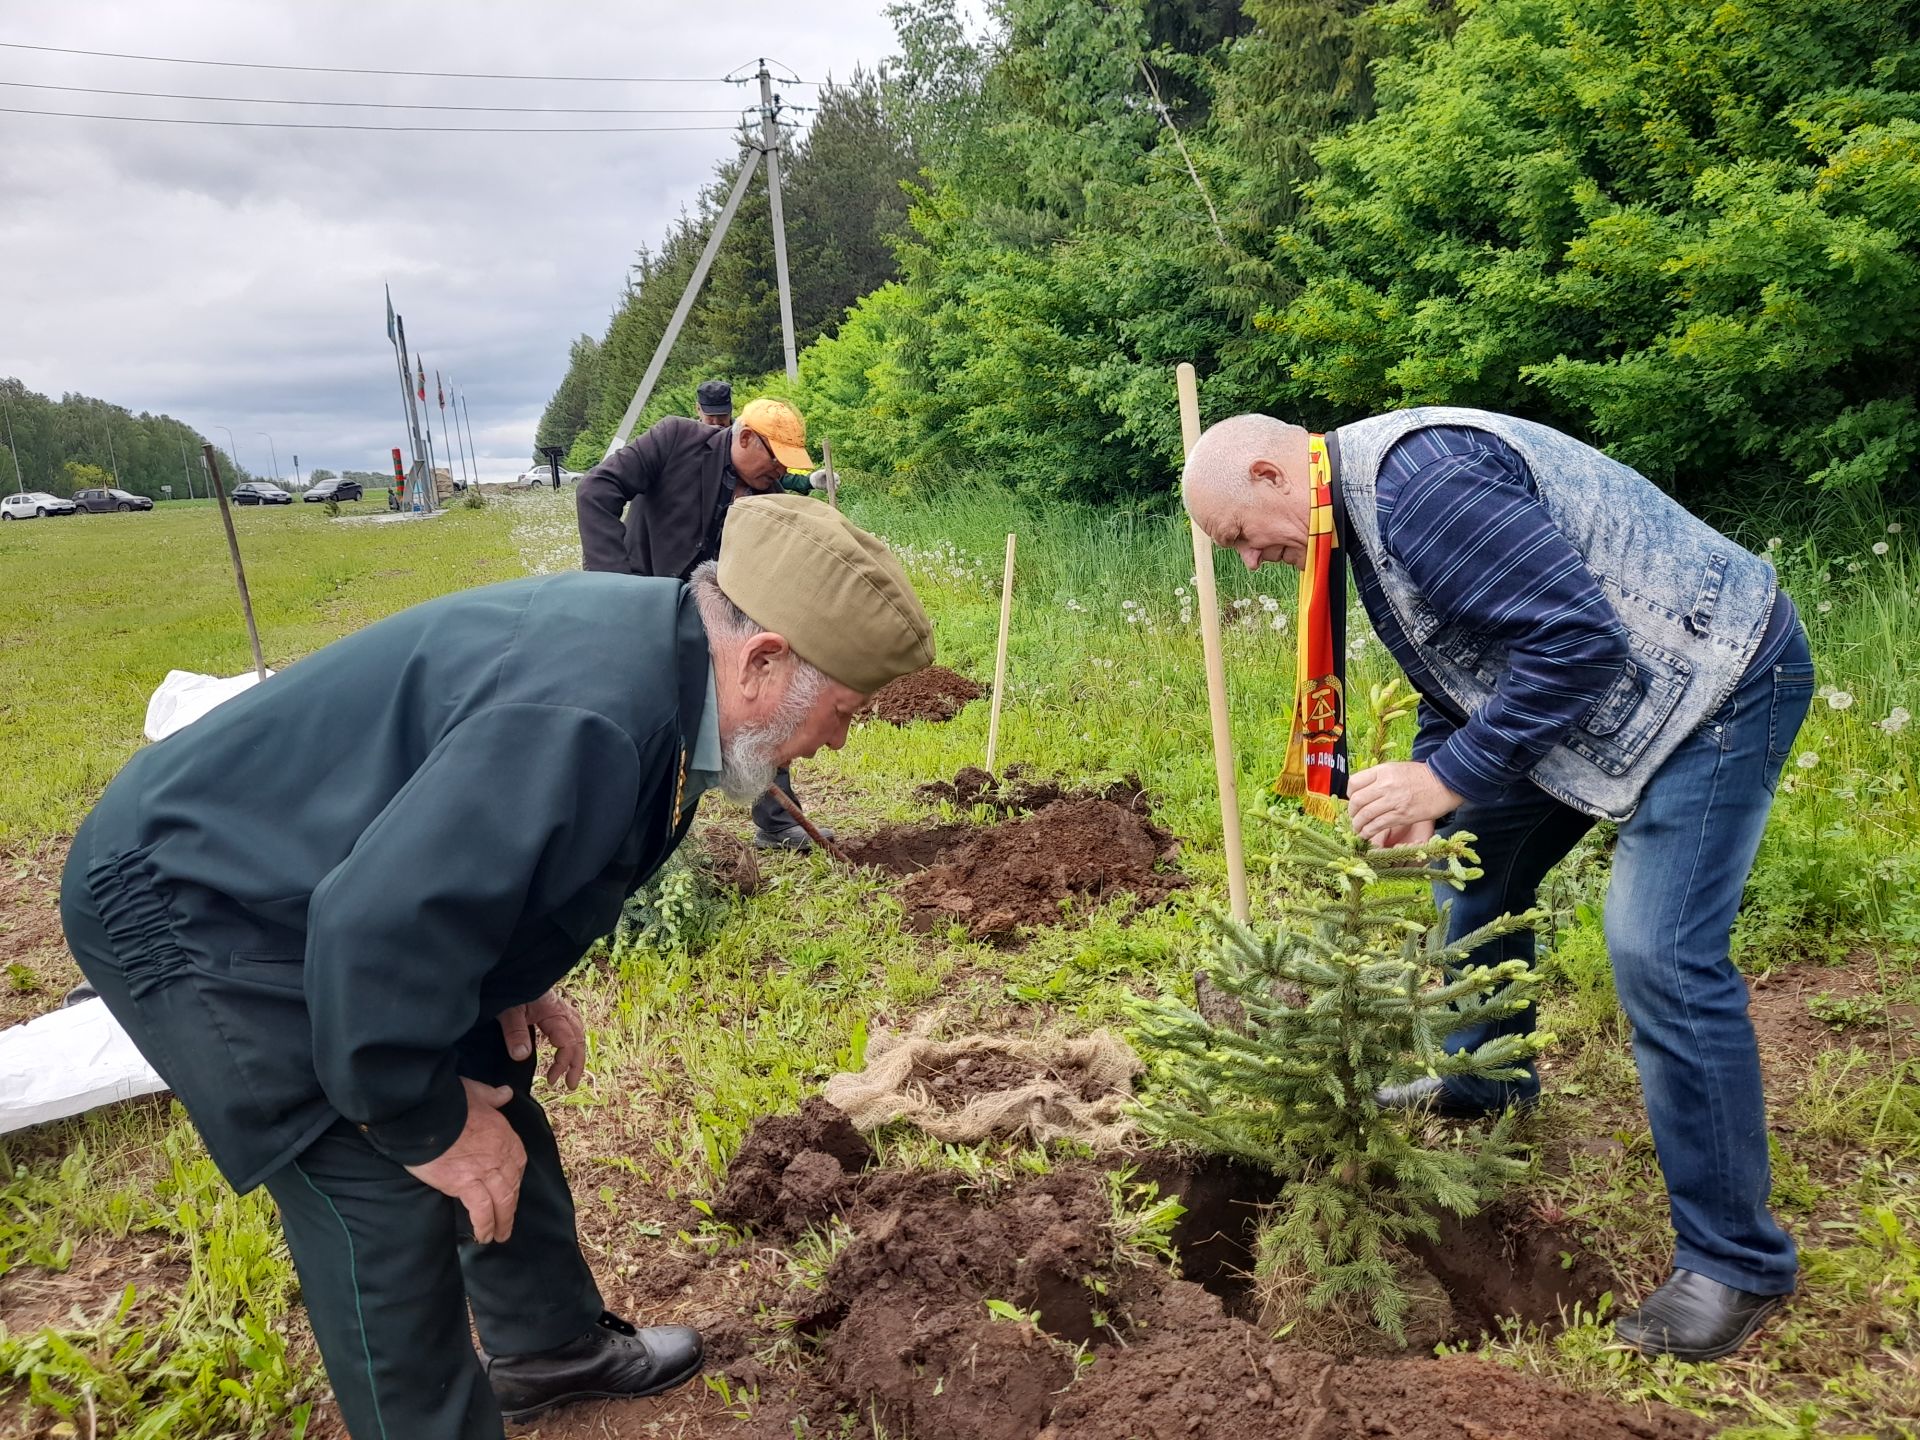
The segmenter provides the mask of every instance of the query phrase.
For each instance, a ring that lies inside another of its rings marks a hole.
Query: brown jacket
[[[706,426],[685,417],[667,416],[588,472],[577,484],[576,503],[585,570],[683,579],[706,554],[733,428]]]

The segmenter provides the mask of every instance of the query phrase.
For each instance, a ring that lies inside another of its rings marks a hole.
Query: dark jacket
[[[588,472],[576,485],[576,502],[584,569],[684,579],[701,561],[716,558],[717,510],[723,497],[733,426],[711,427],[683,417],[669,415]],[[782,480],[780,488],[806,491],[806,478]]]
[[[423,1163],[453,1142],[467,1114],[457,1055],[464,1038],[552,986],[617,921],[624,899],[666,859],[685,831],[680,801],[708,682],[707,640],[686,587],[670,581],[572,573],[485,587],[422,604],[327,647],[131,759],[76,836],[65,892],[93,901],[137,1012],[128,1028],[188,1107],[221,1168],[240,1189],[257,1183],[343,1115],[401,1164]]]

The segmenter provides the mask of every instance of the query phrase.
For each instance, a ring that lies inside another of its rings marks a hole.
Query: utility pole
[[[281,478],[277,462],[277,448],[274,444],[273,437],[267,432],[255,432],[264,438],[268,438],[270,445],[270,453],[275,483],[279,484]]]
[[[0,395],[4,395],[6,399],[5,410],[8,446],[16,475],[17,493],[24,493],[24,480],[18,452],[11,425],[11,397],[6,391],[0,389]]]
[[[117,468],[117,461],[111,439],[110,428],[103,426],[103,430],[109,451],[110,467],[114,476],[115,487],[119,487],[121,483]]]
[[[772,78],[763,56],[757,74],[761,100],[762,146],[768,168],[769,198],[782,330],[786,376],[790,382],[797,380],[797,361],[784,225],[779,152],[778,101],[771,88]]]
[[[230,443],[229,456],[237,473],[243,475],[247,472],[237,453],[237,443],[230,427],[223,425],[218,425],[214,428],[220,428],[228,434]]]
[[[677,306],[672,315],[632,399],[609,442],[605,455],[611,456],[627,443],[704,281],[754,173],[763,158],[768,166],[770,208],[782,324],[785,368],[789,381],[797,379],[797,363],[779,173],[779,98],[772,93],[772,76],[763,57],[758,63],[761,127],[759,145],[750,145],[738,175]]]
[[[190,500],[195,498],[191,480],[191,467],[189,462],[187,449],[184,440],[184,435],[179,437],[182,452],[183,468],[186,478],[186,482]]]

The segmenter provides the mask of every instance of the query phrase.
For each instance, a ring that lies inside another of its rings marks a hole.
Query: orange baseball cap
[[[749,403],[736,417],[736,424],[752,431],[766,440],[775,457],[791,471],[810,470],[816,467],[806,448],[805,423],[799,411],[785,401],[763,397]]]

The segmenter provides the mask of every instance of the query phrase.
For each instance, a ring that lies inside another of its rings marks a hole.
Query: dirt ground
[[[1124,784],[1095,792],[1064,792],[1055,781],[1035,783],[1009,774],[1009,785],[997,787],[985,772],[964,769],[954,780],[921,792],[971,805],[985,798],[1010,817],[986,827],[952,824],[887,829],[848,843],[849,858],[904,877],[895,891],[906,907],[908,927],[924,932],[942,925],[961,925],[972,938],[1009,944],[1027,927],[1060,923],[1076,904],[1095,905],[1124,892],[1143,905],[1158,904],[1186,882],[1170,865],[1179,850],[1176,838],[1149,820],[1137,784]]]
[[[82,979],[66,948],[58,910],[60,875],[66,860],[68,843],[65,839],[0,855],[0,1028],[23,1022],[56,1007],[67,990]]]
[[[898,726],[920,721],[943,722],[950,720],[967,704],[985,694],[987,689],[974,681],[945,667],[931,666],[894,680],[875,693],[858,712],[858,718],[874,718]]]
[[[1218,1165],[1161,1171],[1192,1207],[1175,1234],[1186,1260],[1185,1279],[1116,1246],[1102,1172],[1082,1161],[1003,1185],[969,1186],[953,1173],[871,1169],[872,1150],[831,1107],[814,1100],[801,1114],[761,1123],[743,1147],[715,1214],[753,1232],[754,1243],[792,1246],[803,1229],[838,1217],[840,1240],[832,1258],[736,1297],[735,1310],[758,1313],[758,1337],[736,1325],[711,1332],[711,1361],[731,1394],[755,1397],[735,1434],[755,1439],[835,1433],[836,1416],[853,1412],[916,1440],[1101,1440],[1111,1437],[1404,1437],[1408,1440],[1512,1440],[1549,1435],[1575,1440],[1690,1440],[1709,1431],[1686,1415],[1575,1396],[1481,1360],[1404,1358],[1346,1361],[1271,1340],[1243,1319],[1245,1239],[1271,1184]],[[1602,1274],[1510,1262],[1512,1237],[1531,1230],[1535,1254],[1556,1257],[1572,1240],[1516,1213],[1461,1226],[1449,1240],[1457,1314],[1472,1315],[1491,1302],[1548,1322],[1565,1303],[1590,1302],[1607,1280]],[[624,1435],[716,1433],[685,1407],[666,1400],[580,1411],[534,1432],[545,1440]],[[683,1289],[698,1276],[674,1273],[654,1277]]]

